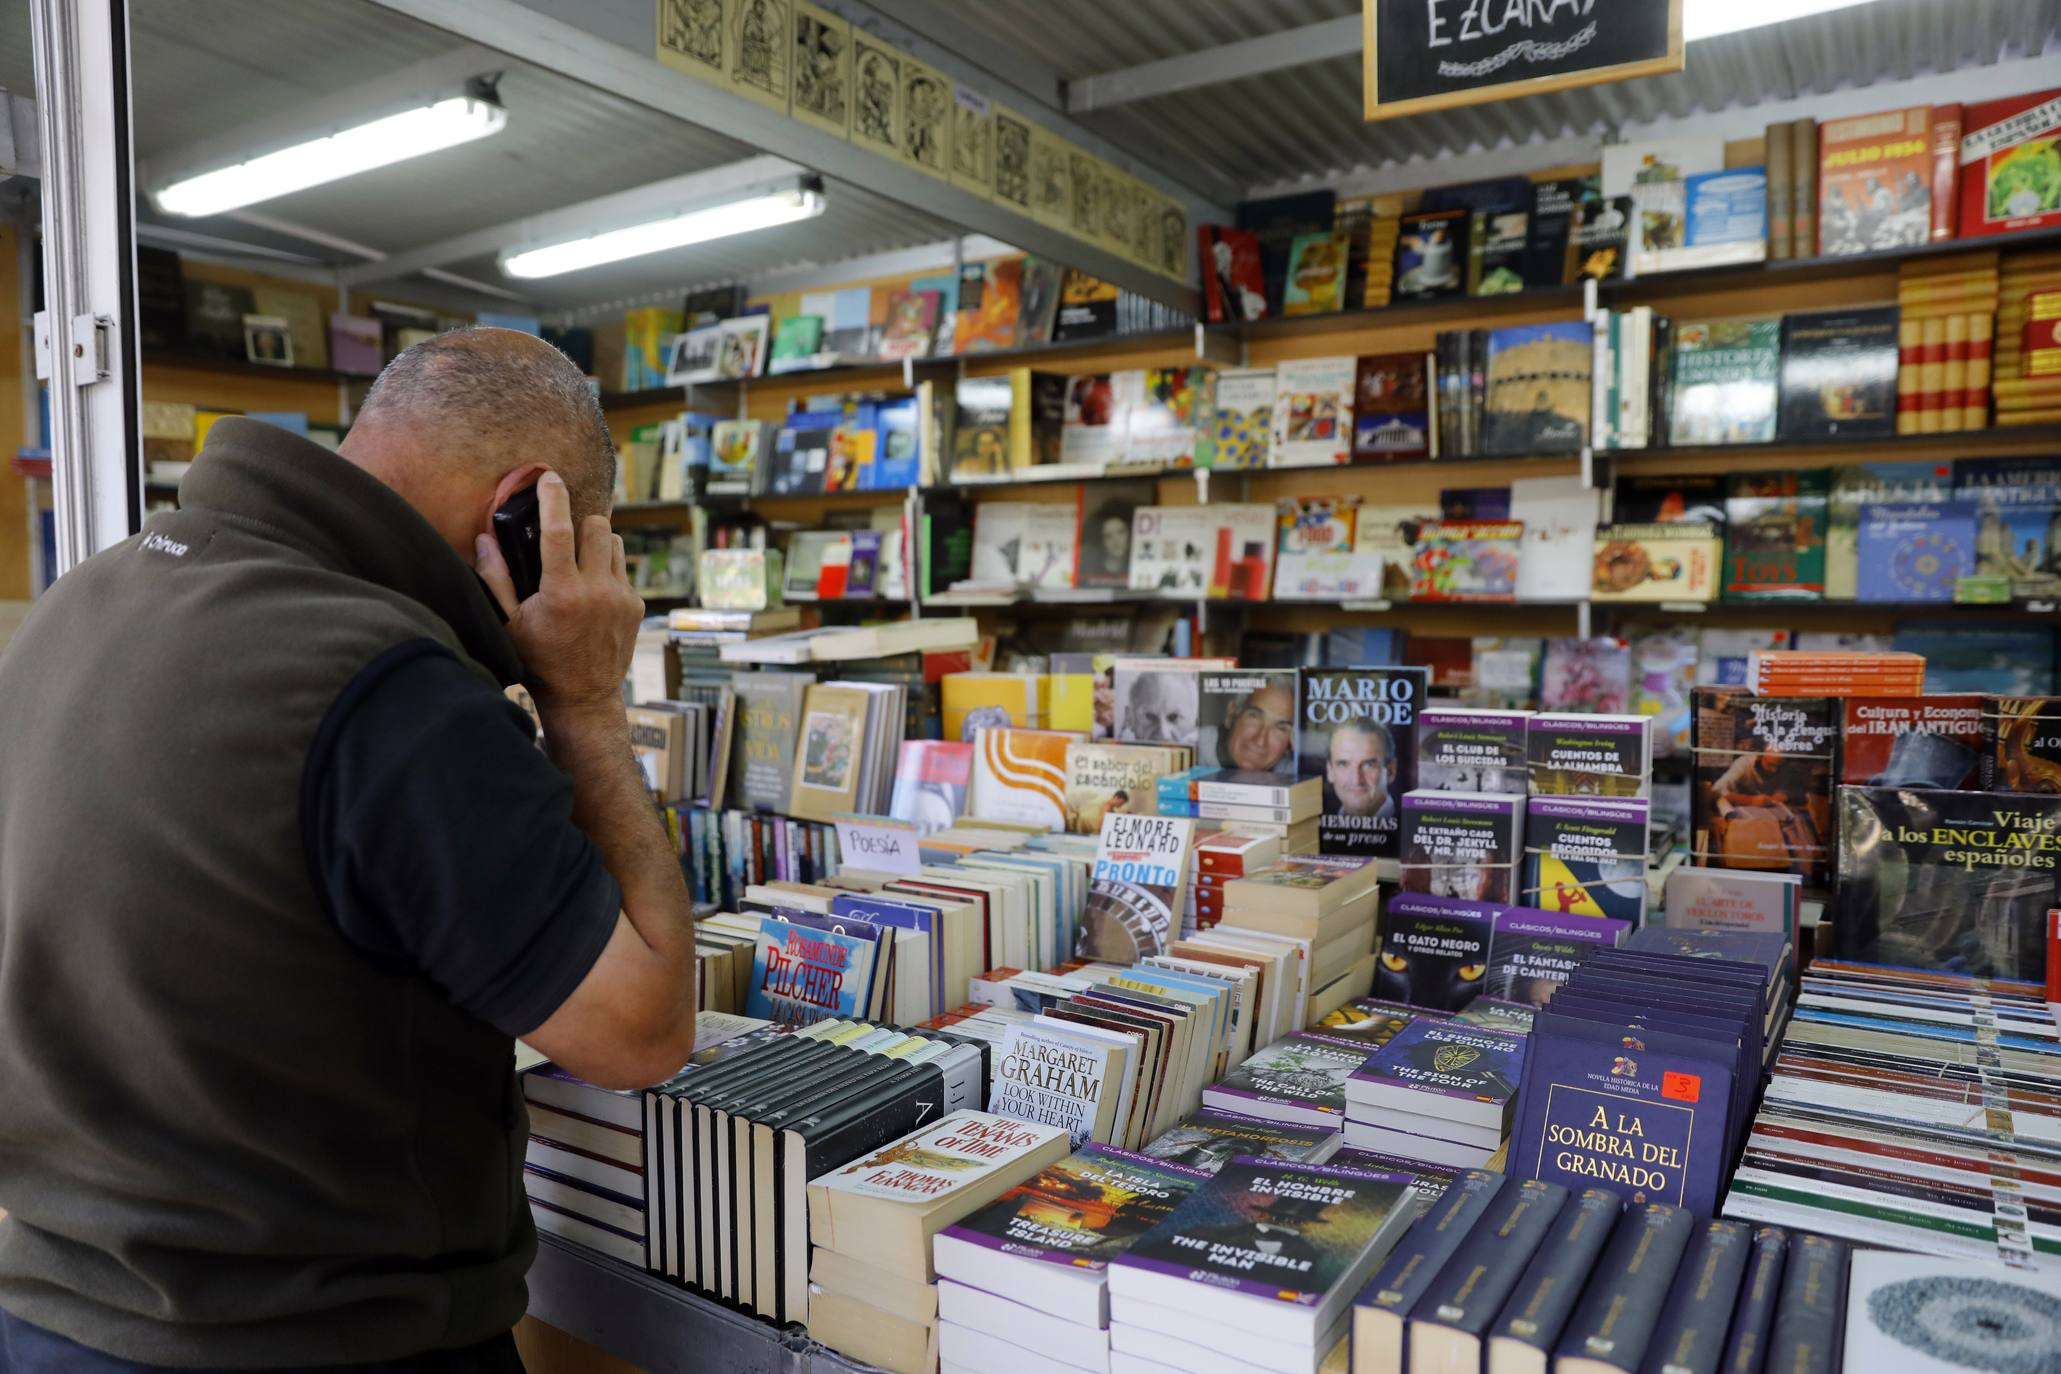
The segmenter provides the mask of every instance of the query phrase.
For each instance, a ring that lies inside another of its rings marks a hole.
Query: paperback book
[[[1285,361],[1276,368],[1276,392],[1272,414],[1273,429],[1268,461],[1271,467],[1325,466],[1349,462],[1353,446],[1352,411],[1357,361],[1350,356]]]
[[[1843,699],[1839,782],[1849,785],[1957,790],[1978,787],[1984,735],[1984,698],[1974,694],[1940,694],[1906,698],[1860,697]]]
[[[1895,433],[1899,355],[1899,308],[1889,306],[1870,309],[1792,313],[1782,320],[1779,435],[1785,440],[1882,437]]]
[[[1199,729],[1197,759],[1202,764],[1250,773],[1278,774],[1289,780],[1297,776],[1295,742],[1296,673],[1291,669],[1246,669],[1233,672],[1204,670],[1199,676]]]
[[[1299,1032],[1283,1036],[1247,1058],[1202,1092],[1203,1105],[1212,1110],[1301,1125],[1338,1125],[1345,1115],[1344,1083],[1367,1059],[1370,1049],[1361,1042],[1316,1032]]]
[[[1532,796],[1644,797],[1650,794],[1652,764],[1650,719],[1640,716],[1569,713],[1537,713],[1528,720],[1527,746]]]
[[[1910,460],[1906,461],[1865,461],[1835,466],[1828,500],[1826,543],[1826,599],[1851,600],[1857,597],[1859,532],[1863,509],[1870,505],[1906,505],[1946,502],[1953,494],[1953,464],[1947,461]]]
[[[1148,1157],[1214,1174],[1236,1157],[1247,1156],[1293,1163],[1322,1163],[1333,1155],[1340,1142],[1336,1121],[1329,1118],[1317,1125],[1296,1125],[1244,1114],[1205,1109],[1166,1131],[1143,1147],[1141,1152]]]
[[[1572,797],[1541,796],[1532,800],[1525,817],[1526,853],[1523,879],[1517,899],[1523,906],[1570,916],[1611,918],[1636,923],[1644,919],[1647,903],[1646,877],[1650,802],[1645,798]]]
[[[1492,1000],[1539,1008],[1547,1005],[1555,992],[1596,950],[1618,946],[1632,927],[1632,920],[1561,914],[1525,908],[1506,908],[1495,911],[1483,996],[1476,1003]]]
[[[1514,601],[1524,532],[1523,521],[1443,520],[1426,522],[1420,527],[1413,557],[1411,600],[1505,602]]]
[[[1518,455],[1578,452],[1588,441],[1591,404],[1592,328],[1586,321],[1501,328],[1489,331],[1486,369],[1484,453]]]
[[[1416,730],[1418,789],[1486,793],[1524,793],[1527,789],[1526,735],[1529,712],[1481,710],[1430,705],[1419,713]]]
[[[1974,505],[1964,500],[1932,503],[1868,504],[1861,506],[1856,542],[1855,599],[1864,602],[1954,602],[1961,587],[1976,571],[1977,512]]]
[[[1027,1178],[985,1208],[941,1231],[934,1244],[938,1276],[1009,1296],[1026,1305],[1094,1328],[1107,1324],[1107,1304],[1103,1276],[1110,1262],[1168,1217],[1213,1172],[1102,1145],[1089,1145]]]
[[[1741,601],[1822,599],[1825,589],[1825,537],[1829,476],[1823,468],[1798,471],[1734,473],[1729,480],[1726,507],[1724,598]]]
[[[1780,318],[1680,324],[1676,327],[1673,353],[1671,441],[1676,446],[1768,443],[1776,438],[1781,344]]]
[[[1718,595],[1723,537],[1719,526],[1700,523],[1618,524],[1599,526],[1595,533],[1591,597],[1597,601],[1706,603]]]
[[[1112,1318],[1122,1322],[1127,1299],[1194,1312],[1233,1328],[1275,1337],[1322,1358],[1321,1342],[1344,1313],[1346,1304],[1416,1215],[1414,1185],[1409,1175],[1322,1165],[1285,1165],[1277,1161],[1239,1158],[1196,1189],[1174,1213],[1111,1265]],[[1174,1367],[1194,1367],[1180,1358]]]
[[[1923,791],[1901,788],[1844,787],[1839,790],[1837,881],[1832,916],[1840,958],[1917,968],[1949,967],[1976,976],[2044,980],[2046,973],[2046,912],[2061,904],[2061,868],[2036,862],[2061,848],[2061,797],[1989,792]]]
[[[1109,813],[1103,818],[1086,905],[1081,920],[1077,957],[1128,966],[1139,959],[1161,953],[1179,936],[1190,870],[1196,823],[1186,818]]]
[[[1990,695],[1981,701],[1979,784],[1986,791],[2061,795],[2061,698],[2047,696]],[[1927,697],[1928,703],[1942,699]]]
[[[1795,873],[1809,886],[1824,886],[1830,876],[1833,830],[1832,800],[1841,716],[1836,698],[1760,697],[1739,689],[1700,687],[1693,692],[1693,777],[1691,787],[1691,855],[1698,865]]]
[[[1400,811],[1400,885],[1403,892],[1426,893],[1463,900],[1497,903],[1516,899],[1525,825],[1525,796],[1520,795],[1413,790],[1402,797]]]
[[[1322,854],[1371,858],[1398,854],[1398,798],[1416,785],[1415,719],[1428,691],[1428,670],[1410,667],[1308,668],[1299,674],[1295,754],[1301,776],[1324,778],[1323,812],[1319,822],[1319,846]]]
[[[1425,353],[1393,353],[1358,358],[1353,406],[1353,454],[1357,457],[1425,457],[1433,451],[1430,414],[1430,365]]]
[[[1374,997],[1410,1008],[1448,1014],[1463,1010],[1481,994],[1490,956],[1496,906],[1453,897],[1404,891],[1388,897],[1382,914],[1380,946],[1373,987]]]
[[[2061,596],[2061,522],[2054,513],[2061,504],[2061,456],[1955,460],[1954,467],[1954,497],[1973,503],[1976,511],[1976,575],[2008,579],[2014,597],[2023,599]]]

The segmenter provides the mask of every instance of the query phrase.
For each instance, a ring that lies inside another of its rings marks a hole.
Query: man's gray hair
[[[507,338],[514,331],[467,325],[413,345],[396,356],[377,377],[357,415],[361,423],[397,423],[426,432],[463,436],[468,456],[505,457],[510,467],[525,458],[548,462],[566,479],[577,512],[606,512],[615,481],[615,449],[600,404],[588,380],[562,351],[540,340]]]

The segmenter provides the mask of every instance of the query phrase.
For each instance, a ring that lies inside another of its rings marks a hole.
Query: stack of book
[[[1360,1041],[1307,1031],[1283,1036],[1255,1054],[1203,1091],[1203,1105],[1212,1109],[1286,1123],[1337,1130],[1345,1123],[1347,1081],[1368,1059],[1369,1047]]]
[[[1629,1199],[1659,1201],[1705,1216],[1715,1212],[1726,1164],[1736,1156],[1762,1063],[1768,970],[1755,963],[1626,949],[1598,950],[1534,1017],[1507,1164],[1511,1174],[1575,1187],[1604,1186]]]
[[[1724,1215],[1750,1222],[1803,1226],[1860,1243],[1994,1262],[2000,1255],[2035,1270],[2061,1271],[2061,1227],[2055,1220],[2054,1150],[2061,1141],[2061,1111],[2050,1088],[2061,1076],[2061,1031],[2042,985],[2025,981],[1820,959],[1803,971],[1794,1016],[1776,1051],[1770,1082],[1722,1206]]]
[[[1205,830],[1197,833],[1191,903],[1194,910],[1195,928],[1205,930],[1218,924],[1225,915],[1225,884],[1278,862],[1284,852],[1281,838],[1268,835],[1249,835],[1219,830]]]
[[[1405,892],[1436,894],[1473,901],[1510,902],[1517,898],[1524,844],[1526,798],[1523,794],[1421,790],[1405,793],[1400,801],[1400,889]]]
[[[808,1232],[815,1245],[808,1286],[808,1324],[813,1337],[855,1358],[901,1374],[935,1374],[941,1334],[932,1241],[941,1230],[979,1210],[1067,1154],[1066,1132],[977,1111],[956,1111],[840,1168],[814,1176],[807,1186]]]
[[[1481,1167],[1498,1151],[1507,1133],[1526,1058],[1525,1036],[1441,1019],[1422,1018],[1412,1021],[1365,1060],[1344,1083],[1346,1141],[1350,1145],[1399,1157],[1465,1168]]]
[[[1112,1260],[1167,1217],[1213,1172],[1101,1146],[1089,1146],[1043,1169],[1004,1193],[996,1202],[938,1233],[934,1243],[940,1355],[947,1367],[975,1374],[1009,1374],[1051,1366],[1108,1374],[1109,1360],[1107,1273]]]
[[[1370,988],[1374,965],[1374,938],[1378,900],[1376,862],[1370,859],[1289,855],[1273,865],[1227,882],[1223,888],[1223,917],[1214,934],[1258,934],[1292,942],[1302,949],[1306,1004],[1296,1026],[1308,1024]]]
[[[808,1308],[810,1214],[805,1192],[809,1180],[940,1116],[983,1103],[988,1074],[984,1047],[932,1032],[909,1032],[868,1022],[835,1019],[784,1035],[745,1036],[717,1049],[731,1053],[688,1069],[642,1094],[647,1224],[643,1257],[646,1268],[780,1321],[799,1320]]]
[[[631,1264],[643,1264],[647,1231],[645,1146],[641,1094],[597,1088],[547,1062],[529,1069],[521,1078],[530,1121],[523,1180],[536,1228]]]
[[[1725,1220],[1698,1221],[1688,1208],[1656,1202],[1625,1203],[1614,1193],[1470,1171],[1407,1231],[1354,1303],[1351,1374],[1401,1374],[1408,1371],[1566,1371],[1570,1374],[1606,1374],[1610,1371],[1760,1369],[1833,1374],[1846,1334],[1848,1249],[1836,1240]],[[1856,1365],[1850,1349],[1846,1370],[1918,1368],[1897,1360]],[[1893,1329],[1899,1323],[1879,1310],[1874,1319]],[[1907,1331],[1902,1356],[1918,1359]],[[1942,1272],[1941,1261],[1925,1260],[1928,1272]],[[1977,1295],[1957,1294],[1956,1310]]]
[[[1909,260],[1900,265],[1896,430],[1908,434],[1984,429],[1989,425],[1993,334],[1998,321],[2000,277],[1998,253],[1991,251],[1946,257]],[[2008,335],[1994,339],[1999,365],[2012,342]]]
[[[1299,1165],[1241,1155],[1196,1188],[1174,1212],[1114,1260],[1109,1271],[1111,1374],[1240,1374],[1255,1369],[1291,1374],[1314,1374],[1347,1333],[1352,1297],[1416,1217],[1418,1195],[1412,1174],[1327,1165]]]
[[[1995,381],[1996,422],[1999,426],[2061,423],[2061,376],[2056,373],[2057,319],[2061,319],[2061,253],[2051,251],[2015,253],[2004,259],[1996,316]]]
[[[1873,650],[1756,650],[1748,655],[1746,686],[1756,695],[1766,697],[1910,697],[1923,695],[1926,666],[1924,655],[1908,652]]]

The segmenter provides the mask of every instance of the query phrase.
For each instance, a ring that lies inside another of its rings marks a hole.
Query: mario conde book
[[[1296,716],[1296,755],[1301,776],[1323,778],[1323,809],[1319,821],[1319,847],[1322,854],[1358,857],[1394,857],[1398,851],[1400,796],[1416,785],[1416,716],[1428,692],[1428,669],[1389,666],[1305,669],[1299,676]]]

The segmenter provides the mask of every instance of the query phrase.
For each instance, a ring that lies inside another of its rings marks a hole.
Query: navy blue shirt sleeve
[[[424,640],[396,647],[362,671],[332,707],[309,756],[302,797],[304,839],[315,879],[344,937],[377,962],[419,970],[445,991],[454,1004],[513,1037],[528,1033],[550,1017],[594,966],[615,927],[622,895],[594,843],[572,823],[572,782],[535,745],[530,718],[439,644]]]

